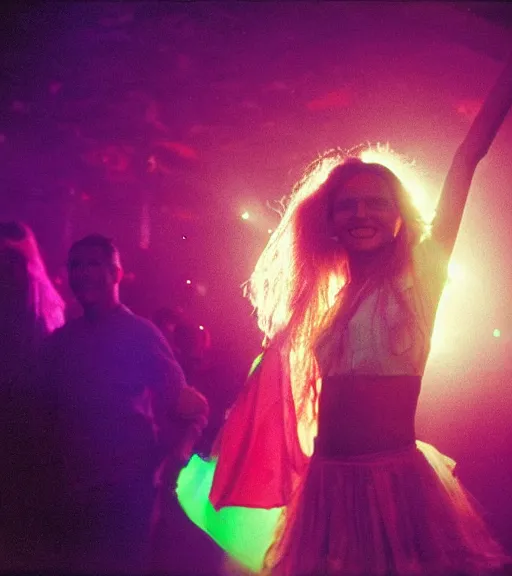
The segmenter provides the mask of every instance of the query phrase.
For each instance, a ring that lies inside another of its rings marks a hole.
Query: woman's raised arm
[[[504,69],[483,104],[472,124],[464,140],[457,150],[444,183],[432,229],[432,236],[450,255],[453,249],[459,229],[472,179],[476,168],[479,162],[487,153],[512,104],[512,54]]]

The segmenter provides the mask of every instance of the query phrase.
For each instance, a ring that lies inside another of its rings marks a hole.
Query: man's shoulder
[[[137,333],[142,337],[153,339],[160,341],[165,340],[163,336],[156,326],[148,319],[133,313],[130,309],[123,305],[119,312],[119,317],[124,326]]]
[[[80,317],[68,319],[64,324],[53,331],[47,338],[48,341],[58,341],[67,338],[77,330],[79,330],[84,318]]]
[[[123,336],[124,341],[137,348],[139,358],[166,360],[166,362],[175,362],[174,354],[167,340],[158,328],[148,319],[133,313],[127,308],[123,306],[118,317],[119,319],[118,330]]]

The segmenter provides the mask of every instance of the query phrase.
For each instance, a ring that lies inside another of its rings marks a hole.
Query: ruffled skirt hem
[[[502,569],[507,560],[506,555],[491,536],[473,501],[453,474],[455,462],[427,444],[417,441],[415,445],[400,451],[352,458],[347,460],[312,458],[307,476],[280,519],[274,541],[266,556],[264,572],[274,575],[300,576],[321,574],[352,576],[402,576],[471,574],[480,575]]]

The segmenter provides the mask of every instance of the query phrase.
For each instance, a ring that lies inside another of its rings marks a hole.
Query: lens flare
[[[387,145],[376,144],[376,147],[370,147],[364,150],[360,154],[360,159],[366,163],[377,163],[383,165],[394,173],[401,181],[410,194],[413,202],[425,222],[430,224],[435,216],[435,210],[438,198],[425,187],[424,179],[414,161],[409,161],[406,157],[395,152]]]
[[[459,263],[455,261],[451,260],[448,266],[448,278],[449,282],[459,282],[464,280],[465,275],[463,267]]]

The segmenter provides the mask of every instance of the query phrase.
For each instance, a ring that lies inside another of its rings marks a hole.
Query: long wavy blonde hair
[[[266,245],[245,288],[245,294],[254,306],[260,328],[265,335],[265,345],[279,345],[284,361],[284,367],[290,379],[299,424],[309,428],[316,425],[316,408],[321,381],[314,351],[317,340],[336,323],[336,330],[340,329],[340,318],[348,322],[358,290],[351,280],[349,259],[345,248],[335,239],[330,225],[333,193],[341,189],[348,180],[361,173],[371,173],[379,176],[390,186],[402,218],[402,226],[395,240],[390,260],[365,283],[365,294],[411,266],[413,248],[427,231],[427,227],[399,178],[382,164],[364,162],[360,159],[364,150],[360,149],[357,156],[338,150],[329,151],[310,164],[292,191],[279,224]]]
[[[30,321],[30,327],[31,337],[38,342],[56,329],[63,325],[65,320],[65,303],[49,277],[34,234],[27,224],[19,222],[1,222],[0,227],[0,249],[6,248],[14,251],[22,256],[26,270],[28,285],[26,304],[26,313]]]

